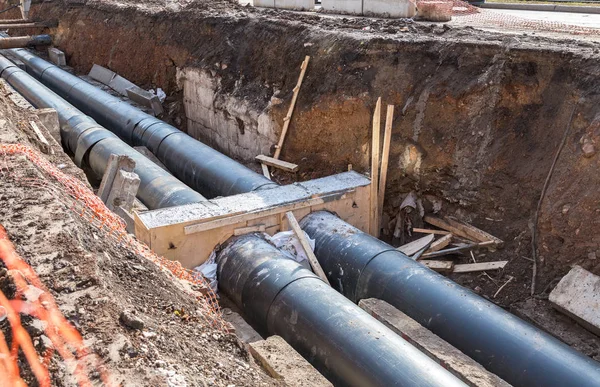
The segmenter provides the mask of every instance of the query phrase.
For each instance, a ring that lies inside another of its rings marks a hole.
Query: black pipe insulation
[[[14,49],[10,52],[26,64],[26,70],[32,75],[75,106],[98,121],[102,125],[116,134],[128,144],[145,146],[179,179],[206,197],[227,196],[261,189],[274,188],[277,184],[215,150],[196,140],[172,126],[134,107],[119,98],[115,97],[77,77],[34,55],[25,49]]]
[[[287,258],[276,248],[256,234],[249,234],[230,240],[217,256],[219,286],[265,334],[279,335],[337,386],[465,386],[460,380],[367,313],[331,288],[313,273],[294,261]]]
[[[565,344],[452,281],[402,254],[391,246],[357,229],[330,213],[321,211],[309,214],[300,222],[301,226],[315,241],[315,253],[332,286],[355,303],[362,299],[377,298],[385,301],[402,311],[509,383],[515,386],[558,386],[600,386],[600,364],[576,351]]]
[[[131,157],[136,163],[134,171],[140,177],[140,187],[138,191],[138,198],[149,208],[153,209],[200,202],[206,200],[201,195],[188,187],[138,152],[126,144],[110,132],[57,95],[4,57],[0,55],[0,75],[18,92],[35,107],[42,108],[52,108],[57,111],[61,129],[61,138],[64,146],[75,155],[75,162],[80,168],[84,165],[89,166],[98,177],[102,177],[111,154],[124,155]]]

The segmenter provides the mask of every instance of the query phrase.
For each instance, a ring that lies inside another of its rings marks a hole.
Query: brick
[[[49,58],[51,62],[58,66],[66,66],[66,58],[64,52],[56,48],[49,48],[48,51]]]
[[[272,336],[265,340],[258,341],[249,344],[250,351],[253,356],[272,377],[283,380],[287,385],[294,386],[319,387],[332,386],[332,384],[324,377],[309,363],[301,356],[284,340],[278,336]]]
[[[555,308],[574,319],[585,328],[596,335],[600,335],[600,277],[589,272],[576,264],[569,272],[550,293],[549,300]]]
[[[494,374],[488,371],[478,363],[430,331],[408,316],[384,301],[376,299],[366,299],[359,302],[360,307],[406,340],[421,351],[437,362],[469,386],[476,387],[506,387],[511,386]]]

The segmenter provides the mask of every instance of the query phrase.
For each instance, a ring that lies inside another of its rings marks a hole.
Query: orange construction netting
[[[26,314],[46,322],[46,334],[52,342],[53,347],[65,361],[75,365],[74,373],[80,385],[85,386],[91,385],[89,378],[90,372],[82,360],[93,358],[93,368],[99,372],[104,383],[108,385],[109,379],[107,372],[103,369],[99,359],[85,346],[79,333],[65,318],[58,309],[55,300],[40,280],[35,272],[17,253],[9,240],[5,229],[0,224],[0,259],[6,266],[17,288],[15,299],[9,300],[0,290],[0,319],[8,318],[12,333],[11,348],[0,330],[0,375],[8,375],[0,381],[0,386],[17,386],[25,384],[20,376],[17,360],[18,350],[22,350],[40,386],[50,386],[50,379],[47,367],[53,352],[41,354],[42,362],[32,345],[31,339],[21,324],[19,314]],[[169,271],[177,277],[199,287],[203,295],[197,296],[204,320],[213,327],[222,331],[229,331],[229,325],[221,317],[216,295],[211,289],[207,282],[200,274],[183,268],[179,262],[169,260],[154,253],[145,245],[126,232],[126,226],[123,220],[107,208],[101,200],[78,179],[63,172],[35,149],[21,144],[0,144],[0,176],[7,178],[15,167],[10,165],[15,156],[24,156],[35,165],[37,169],[49,176],[51,180],[33,177],[14,179],[18,184],[45,189],[64,205],[87,221],[107,237]],[[32,294],[39,294],[39,298],[23,297],[32,287],[37,290]]]

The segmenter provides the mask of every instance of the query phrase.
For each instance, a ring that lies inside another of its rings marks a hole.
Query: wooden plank
[[[259,161],[261,164],[281,169],[288,172],[298,172],[298,165],[284,161],[271,157],[264,155],[259,155],[254,158]]]
[[[412,232],[417,233],[432,234],[441,235],[445,235],[452,234],[448,231],[440,230],[426,229],[418,228],[414,228],[413,227]]]
[[[487,242],[468,244],[452,248],[423,254],[422,259],[432,258],[436,257],[468,251],[481,247],[491,246],[496,243],[492,241],[487,241]]]
[[[488,233],[471,225],[448,218],[447,217],[442,219],[431,216],[425,216],[424,220],[428,223],[451,232],[456,235],[469,239],[476,242],[480,242],[493,241],[495,246],[502,247],[504,242]]]
[[[294,232],[298,238],[308,258],[310,264],[313,270],[325,283],[330,284],[316,257],[304,232],[300,227],[294,215],[291,211],[286,212],[286,217],[291,228]]]
[[[30,121],[30,125],[38,138],[42,145],[40,148],[41,148],[44,153],[49,154],[47,153],[54,154],[54,152],[50,144],[38,126],[34,121]]]
[[[453,261],[444,261],[432,260],[428,260],[426,261],[419,261],[419,264],[420,263],[434,271],[439,272],[446,272],[448,273],[453,271],[454,263]]]
[[[379,97],[377,101],[373,117],[372,137],[371,156],[371,186],[370,225],[371,235],[379,238],[379,230],[380,226],[379,217],[378,187],[379,167],[380,141],[380,127],[381,105],[381,97]]]
[[[434,239],[434,235],[431,234],[426,236],[399,247],[396,250],[400,251],[408,256],[410,256],[425,248],[432,243]]]
[[[270,180],[271,180],[271,176],[267,165],[263,164],[261,164],[262,171],[264,176]]]
[[[444,236],[433,242],[429,248],[426,252],[426,253],[438,251],[443,249],[448,246],[453,237],[452,233]]]
[[[234,236],[238,236],[243,235],[254,232],[265,232],[266,228],[265,224],[261,224],[257,225],[238,228],[233,231]]]
[[[297,84],[293,90],[293,95],[291,103],[287,114],[285,118],[284,117],[284,122],[281,135],[274,154],[274,158],[278,159],[280,155],[285,138],[286,137],[291,119],[299,92],[301,86],[307,69],[310,58],[310,56],[306,56],[303,62],[302,61],[300,76],[299,76]]]
[[[468,264],[459,264],[454,266],[453,273],[465,273],[483,271],[503,269],[509,261],[497,261],[495,262],[487,262]]]
[[[382,156],[381,167],[381,174],[379,182],[378,202],[379,208],[378,216],[380,223],[383,216],[383,210],[388,169],[389,153],[391,142],[391,137],[394,109],[394,105],[388,105],[387,109],[384,136]],[[378,229],[379,230],[383,227],[380,225]]]

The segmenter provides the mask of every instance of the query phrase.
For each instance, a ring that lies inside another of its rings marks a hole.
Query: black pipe
[[[234,301],[264,334],[279,335],[337,386],[465,386],[456,377],[326,284],[314,274],[296,262],[287,258],[276,248],[255,234],[250,234],[230,240],[217,257],[220,289]]]
[[[600,364],[576,351],[572,348],[441,275],[412,260],[389,245],[355,228],[329,212],[316,212],[306,216],[300,223],[303,229],[316,241],[315,253],[332,286],[354,302],[368,298],[378,298],[390,303],[509,383],[515,386],[579,386],[600,386]]]
[[[81,110],[96,119],[99,123],[112,131],[129,144],[147,146],[175,176],[194,189],[207,197],[226,196],[253,191],[258,189],[275,188],[277,184],[187,135],[174,127],[142,111],[71,74],[23,49],[14,49],[10,52],[24,62],[29,73]]]
[[[57,111],[61,129],[61,138],[64,146],[75,155],[74,160],[78,166],[89,166],[98,177],[102,176],[108,164],[108,160],[111,154],[124,155],[131,157],[136,163],[134,171],[140,178],[140,186],[138,192],[138,197],[148,208],[153,209],[193,203],[205,200],[201,195],[185,185],[119,139],[115,135],[98,124],[93,120],[55,94],[4,57],[0,55],[0,75],[18,92],[34,106],[40,108],[52,108]]]

